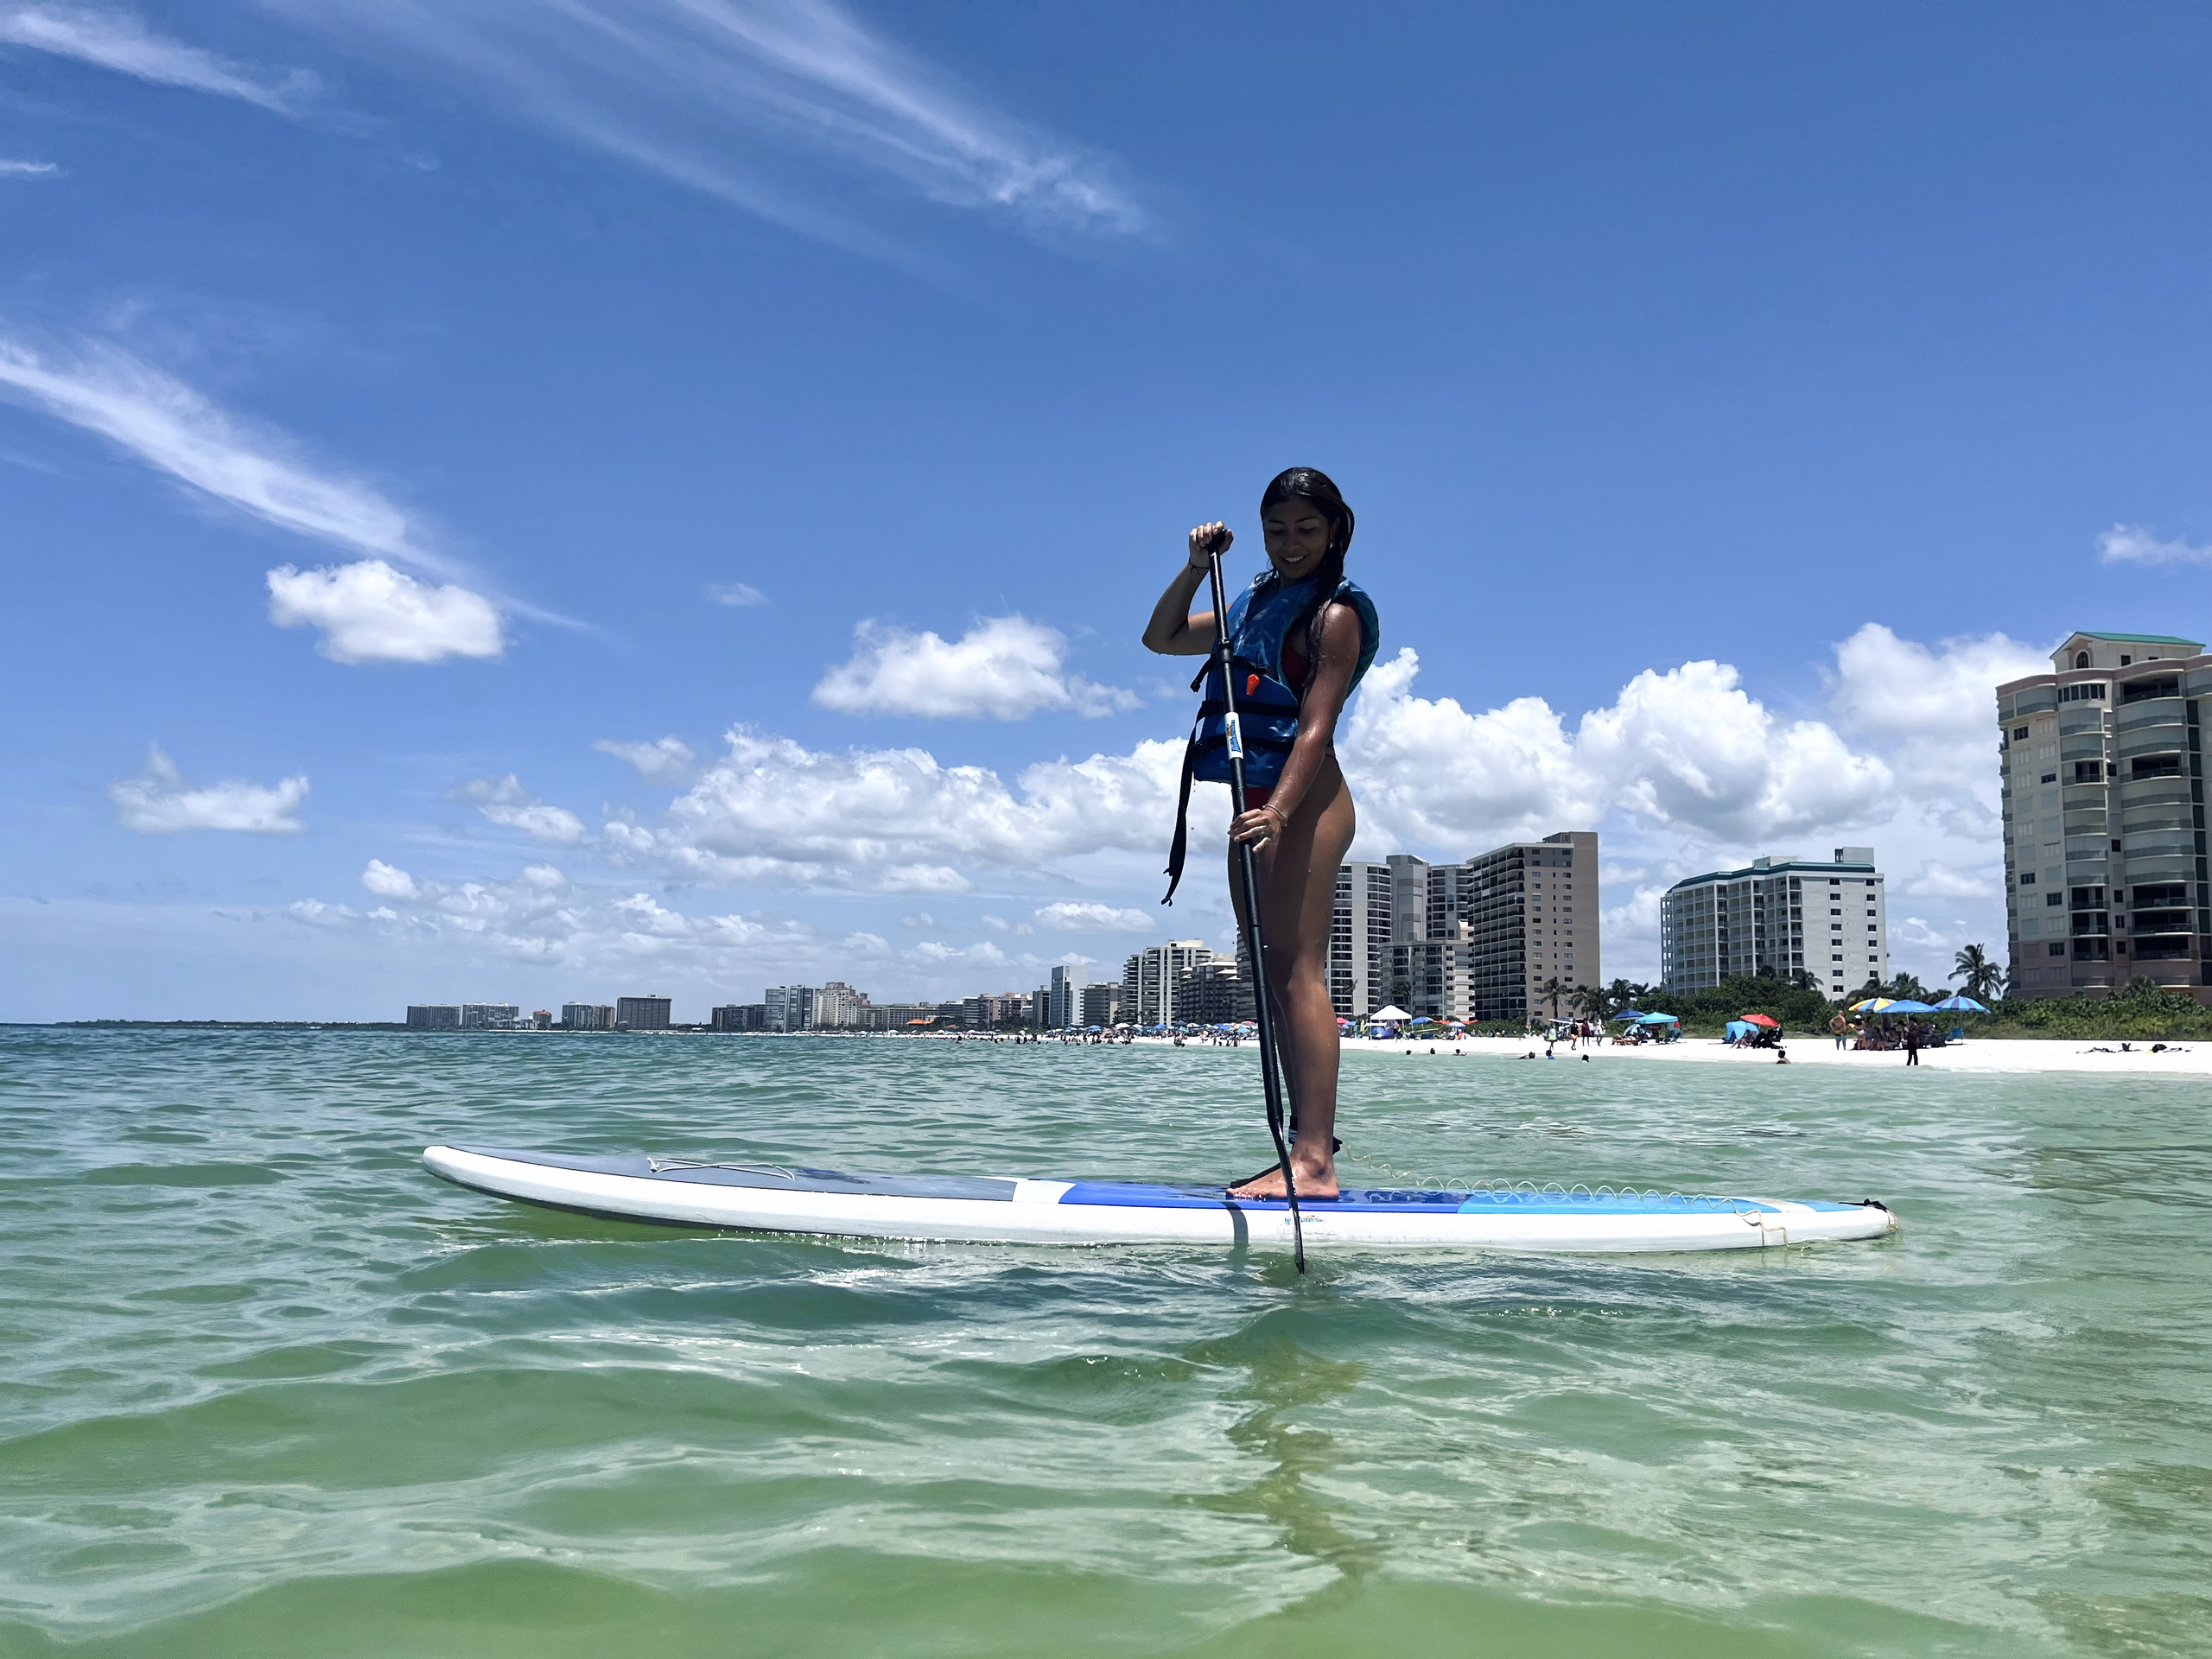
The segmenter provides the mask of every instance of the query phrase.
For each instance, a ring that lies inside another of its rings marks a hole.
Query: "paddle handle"
[[[1290,1150],[1285,1136],[1284,1091],[1269,997],[1255,852],[1249,842],[1236,842],[1240,884],[1243,896],[1244,939],[1254,979],[1254,1001],[1268,1123],[1285,1182],[1287,1203],[1293,1224],[1294,1259],[1299,1274],[1306,1271],[1301,1217],[1295,1187]],[[1248,810],[1243,745],[1233,676],[1221,550],[1217,546],[1209,552],[1209,569],[1215,625],[1214,661],[1223,690],[1233,814],[1240,817]]]

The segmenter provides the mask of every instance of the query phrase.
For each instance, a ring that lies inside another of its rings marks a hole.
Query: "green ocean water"
[[[878,1245],[670,1230],[536,1211],[439,1184],[416,1160],[437,1139],[965,1173],[1217,1179],[1264,1162],[1249,1051],[987,1047],[885,1040],[566,1039],[12,1028],[0,1047],[0,1655],[338,1656],[1267,1654],[2181,1655],[2212,1653],[2212,1098],[2197,1081],[1357,1056],[1346,1061],[1347,1141],[1398,1167],[1479,1176],[1889,1200],[1906,1223],[1894,1241],[1743,1255],[1606,1259],[1323,1256],[1302,1282],[1272,1253]]]

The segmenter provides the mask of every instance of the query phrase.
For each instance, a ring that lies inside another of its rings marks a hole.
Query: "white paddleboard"
[[[427,1147],[423,1160],[431,1173],[464,1186],[529,1203],[639,1221],[719,1228],[889,1239],[1044,1244],[1174,1243],[1289,1245],[1289,1209],[1280,1200],[1230,1200],[1221,1187],[1022,1179],[867,1174],[734,1161],[717,1163],[639,1156],[599,1157],[443,1145]],[[1350,1186],[1336,1199],[1300,1203],[1306,1248],[1465,1248],[1550,1252],[1639,1252],[1749,1249],[1878,1237],[1898,1228],[1897,1217],[1876,1200],[1846,1203],[1526,1186],[1466,1192]]]

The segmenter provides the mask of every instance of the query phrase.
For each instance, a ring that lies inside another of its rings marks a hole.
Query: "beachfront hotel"
[[[2201,642],[2170,636],[2080,632],[2052,652],[2053,671],[1997,687],[2012,995],[2031,998],[2105,994],[2139,976],[2212,1001],[2212,889],[2208,881],[2201,730],[2205,705],[2212,701],[2212,662]]]
[[[1713,988],[1733,976],[1770,974],[1786,980],[1803,969],[1831,999],[1888,977],[1885,878],[1875,867],[1872,848],[1842,847],[1830,861],[1807,861],[1789,854],[1758,857],[1746,868],[1694,876],[1675,884],[1662,898],[1661,982],[1669,992]]]
[[[1598,837],[1594,832],[1571,831],[1503,846],[1457,864],[1434,864],[1405,855],[1339,866],[1330,949],[1329,982],[1338,1014],[1358,1018],[1395,1001],[1414,1015],[1488,1020],[1516,1020],[1544,1007],[1543,986],[1555,979],[1564,987],[1602,983],[1598,915]]]

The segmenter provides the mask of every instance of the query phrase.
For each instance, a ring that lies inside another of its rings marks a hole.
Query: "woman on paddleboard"
[[[1336,725],[1351,692],[1373,661],[1380,639],[1376,609],[1365,594],[1343,576],[1355,518],[1332,480],[1314,468],[1290,468],[1269,483],[1260,506],[1268,567],[1231,603],[1228,620],[1244,757],[1248,810],[1229,824],[1231,893],[1243,926],[1243,897],[1233,868],[1238,843],[1255,849],[1267,970],[1296,1130],[1291,1164],[1300,1198],[1338,1196],[1333,1156],[1340,1041],[1325,974],[1337,874],[1356,831],[1355,807],[1333,748]],[[1190,531],[1186,566],[1166,587],[1142,636],[1148,649],[1166,655],[1205,656],[1215,647],[1214,613],[1189,612],[1215,554],[1228,550],[1234,534],[1218,521]],[[1192,779],[1229,780],[1224,723],[1211,702],[1204,707],[1185,762],[1183,809]],[[1230,1190],[1239,1198],[1282,1197],[1285,1182],[1278,1166]],[[1185,843],[1185,810],[1179,809],[1170,866],[1170,894],[1179,880]]]

